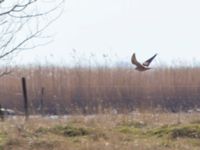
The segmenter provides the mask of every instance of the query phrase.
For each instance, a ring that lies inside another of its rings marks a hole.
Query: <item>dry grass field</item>
[[[140,150],[200,150],[200,113],[173,113],[135,112],[129,114],[109,114],[87,115],[81,115],[53,117],[46,117],[32,116],[26,123],[21,117],[8,118],[3,122],[0,123],[0,149],[5,150],[79,150],[123,150],[131,150],[135,149]]]

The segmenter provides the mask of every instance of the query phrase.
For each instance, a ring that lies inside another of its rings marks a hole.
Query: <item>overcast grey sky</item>
[[[200,0],[66,0],[66,6],[63,14],[56,23],[55,22],[47,32],[51,34],[55,32],[54,41],[48,45],[24,52],[19,55],[16,60],[22,62],[44,61],[46,57],[49,62],[65,63],[70,64],[74,63],[72,60],[72,49],[76,49],[78,57],[83,58],[89,58],[92,52],[95,56],[95,59],[99,59],[101,62],[102,54],[107,54],[112,58],[113,62],[120,61],[129,62],[132,52],[136,52],[139,59],[144,60],[155,53],[159,54],[156,61],[169,63],[174,59],[181,59],[189,61],[192,61],[193,59],[200,60]]]

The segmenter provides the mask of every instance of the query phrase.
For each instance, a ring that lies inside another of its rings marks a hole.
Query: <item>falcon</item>
[[[145,71],[151,69],[153,69],[149,67],[150,64],[157,55],[158,54],[156,54],[147,60],[143,63],[141,65],[141,63],[137,61],[136,56],[136,55],[134,52],[131,59],[132,64],[136,65],[136,68],[135,69],[139,71]]]

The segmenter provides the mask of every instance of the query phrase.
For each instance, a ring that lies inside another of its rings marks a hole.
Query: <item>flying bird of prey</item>
[[[132,64],[136,65],[136,68],[135,69],[139,71],[145,71],[151,69],[149,66],[150,64],[157,55],[158,54],[156,54],[147,60],[142,64],[141,63],[137,61],[135,53],[133,53],[131,60]]]

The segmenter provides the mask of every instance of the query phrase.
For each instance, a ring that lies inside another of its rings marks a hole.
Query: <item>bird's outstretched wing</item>
[[[137,61],[135,53],[134,52],[131,58],[132,65],[133,64],[137,66],[137,67],[141,67],[142,65]]]
[[[149,66],[150,64],[157,55],[156,53],[155,55],[150,58],[143,63],[144,66]]]

